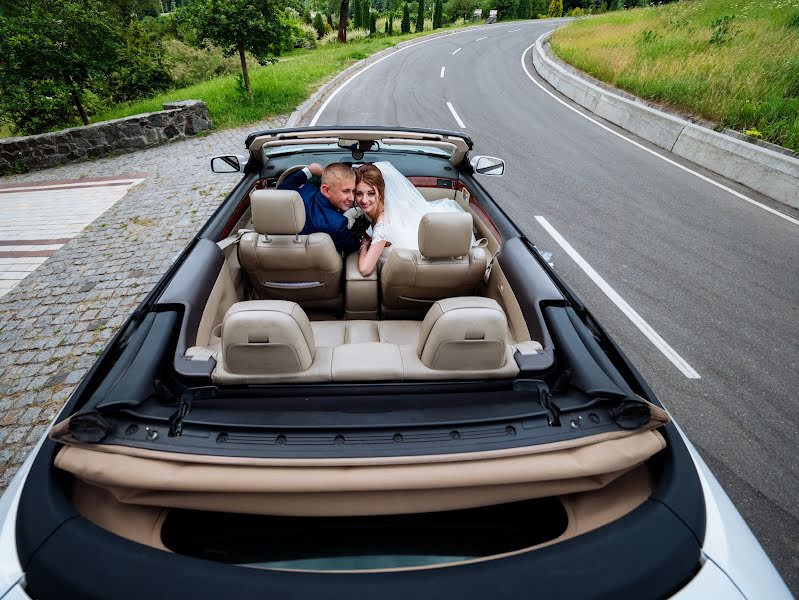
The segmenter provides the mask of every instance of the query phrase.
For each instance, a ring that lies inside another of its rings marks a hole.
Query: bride
[[[360,273],[366,277],[373,272],[380,260],[383,249],[388,246],[418,250],[418,229],[423,215],[432,212],[465,212],[455,200],[445,199],[428,202],[406,177],[399,172],[390,162],[364,163],[355,170],[356,176],[355,201],[372,222],[371,236],[365,236],[360,246],[358,264]]]

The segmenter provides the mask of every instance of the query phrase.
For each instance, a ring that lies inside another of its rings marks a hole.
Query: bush
[[[162,46],[156,44],[140,21],[132,20],[125,33],[124,42],[117,50],[118,66],[110,75],[106,81],[109,99],[116,103],[149,97],[169,88],[173,82],[164,60],[164,52]]]
[[[570,10],[567,14],[567,16],[577,17],[580,16],[584,15],[585,13],[583,9],[579,7],[575,7]]]
[[[563,0],[551,0],[547,13],[547,17],[561,17],[563,13]]]
[[[321,39],[325,34],[325,26],[326,24],[324,20],[321,12],[317,12],[313,19],[313,26],[317,33],[317,39]]]
[[[175,39],[169,39],[162,42],[166,55],[166,63],[170,65],[170,74],[176,87],[180,88],[211,79],[223,75],[237,73],[241,68],[238,56],[224,57],[220,49],[210,45],[206,50],[190,46],[183,42]],[[257,60],[251,55],[247,54],[246,57],[248,62]]]

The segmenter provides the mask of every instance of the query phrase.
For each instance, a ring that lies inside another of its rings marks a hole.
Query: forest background
[[[483,8],[483,19],[495,8],[501,20],[541,18],[606,12],[649,3],[643,0],[445,0],[155,0],[0,0],[0,103],[0,136],[30,135],[160,109],[160,102],[176,99],[200,98],[206,100],[217,127],[240,125],[291,110],[328,76],[376,51],[432,29],[470,24],[476,8]]]

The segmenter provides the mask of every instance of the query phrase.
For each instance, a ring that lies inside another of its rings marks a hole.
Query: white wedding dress
[[[451,199],[442,199],[428,202],[409,180],[390,163],[386,161],[373,163],[381,172],[385,182],[384,219],[385,227],[380,236],[390,242],[394,247],[418,250],[418,231],[421,220],[425,214],[435,212],[465,212],[463,208],[455,201]],[[472,246],[476,243],[472,234]]]

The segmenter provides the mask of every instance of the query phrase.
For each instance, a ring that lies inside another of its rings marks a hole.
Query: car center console
[[[370,275],[365,277],[361,275],[358,266],[358,252],[347,255],[345,262],[345,319],[350,320],[376,320],[378,316],[378,276],[376,268]]]

